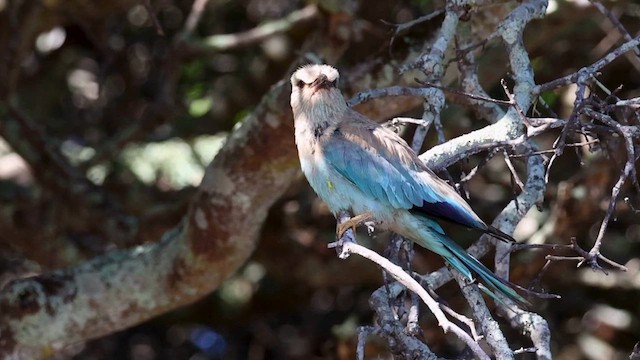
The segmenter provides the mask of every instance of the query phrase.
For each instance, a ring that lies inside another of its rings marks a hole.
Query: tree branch
[[[195,40],[186,39],[187,49],[191,55],[204,55],[212,52],[229,51],[260,42],[274,35],[288,31],[299,24],[310,21],[319,16],[319,12],[317,6],[313,5],[309,5],[304,8],[293,12],[285,17],[277,20],[269,21],[254,28],[243,32],[232,34],[212,35],[203,39]]]
[[[387,259],[368,249],[362,246],[352,242],[343,244],[343,246],[341,258],[346,258],[349,254],[354,253],[364,257],[374,262],[380,266],[395,279],[407,288],[417,294],[428,307],[438,321],[438,325],[442,328],[445,333],[451,331],[463,341],[466,345],[470,347],[476,356],[480,359],[490,359],[471,336],[449,320],[444,313],[437,302],[431,297],[423,287],[400,267],[394,264]]]
[[[77,266],[11,282],[0,291],[0,357],[17,356],[24,358],[38,358],[56,348],[104,335],[136,324],[180,306],[188,304],[211,292],[247,260],[255,247],[261,226],[271,206],[298,176],[299,166],[293,139],[293,123],[289,103],[291,90],[285,78],[271,89],[256,108],[231,135],[210,165],[182,223],[167,233],[160,241],[126,250],[112,252]],[[308,41],[316,51],[323,52],[326,46],[335,46],[335,41],[329,43],[321,33],[315,33]],[[328,60],[334,63],[340,54],[334,50]],[[376,80],[386,76],[382,70],[373,74]],[[405,111],[406,107],[399,107],[397,111]]]
[[[6,357],[11,354],[25,358],[36,358],[54,346],[62,346],[103,335],[133,325],[174,308],[192,302],[209,293],[244,263],[255,247],[260,228],[271,206],[287,188],[298,172],[295,148],[293,143],[291,114],[287,105],[289,94],[288,88],[283,81],[266,96],[256,110],[230,138],[225,146],[208,167],[204,178],[183,222],[165,235],[161,241],[127,250],[110,253],[75,267],[12,282],[0,291],[0,353]]]

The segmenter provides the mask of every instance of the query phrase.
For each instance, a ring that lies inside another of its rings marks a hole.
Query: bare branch
[[[380,266],[394,278],[404,286],[418,295],[434,315],[438,321],[438,323],[445,333],[451,331],[462,340],[465,344],[471,348],[478,358],[488,360],[489,358],[472,337],[448,319],[438,304],[427,292],[422,286],[401,268],[373,251],[354,243],[350,242],[343,244],[343,253],[342,258],[347,257],[344,255],[354,253],[364,257],[374,262]]]
[[[436,11],[405,23],[398,24],[394,24],[384,21],[385,24],[393,27],[393,35],[392,40],[397,36],[401,35],[409,30],[413,27],[420,25],[433,19],[438,16],[442,15],[444,12],[444,10],[436,10]]]
[[[461,99],[468,102],[474,112],[484,117],[491,123],[504,116],[504,110],[498,105],[499,103],[483,101],[482,99],[489,99],[489,96],[480,84],[475,57],[473,51],[468,51],[464,49],[471,47],[473,41],[472,36],[473,32],[470,23],[466,22],[459,27],[456,42],[456,52],[458,60],[458,68],[462,75],[460,81],[461,88],[468,94],[472,94],[479,97],[478,101],[468,97],[462,96]]]
[[[535,94],[540,94],[558,87],[565,86],[578,81],[580,73],[585,72],[589,74],[589,77],[594,76],[600,70],[622,55],[640,45],[640,36],[638,36],[631,40],[630,40],[591,65],[585,68],[583,68],[577,72],[541,85],[536,86],[533,90]]]
[[[457,282],[461,289],[463,294],[472,310],[474,317],[481,328],[486,340],[497,359],[513,359],[513,353],[509,347],[509,345],[497,322],[492,317],[477,286],[461,275],[457,271],[453,270],[452,275]]]
[[[360,326],[358,329],[358,334],[356,352],[356,360],[365,360],[365,350],[366,340],[368,336],[375,333],[375,328],[372,326]]]
[[[156,32],[159,36],[163,36],[166,34],[165,33],[158,19],[152,6],[151,5],[150,0],[143,0],[143,4],[156,30]]]
[[[589,0],[602,14],[606,16],[609,20],[616,28],[626,41],[631,41],[632,37],[622,24],[618,18],[598,0]],[[636,49],[633,50],[636,56],[640,56],[640,49]]]
[[[284,18],[267,22],[252,29],[244,32],[234,34],[214,35],[198,40],[187,39],[186,42],[188,51],[193,55],[204,54],[214,52],[227,51],[258,43],[274,35],[288,31],[295,26],[301,23],[311,21],[319,15],[319,11],[315,5],[309,5],[304,8],[293,12]]]
[[[194,0],[191,10],[188,16],[182,31],[182,36],[189,37],[193,32],[199,23],[203,13],[209,0]]]
[[[165,235],[161,241],[119,252],[112,252],[75,267],[11,282],[0,291],[0,331],[2,335],[0,354],[14,354],[22,358],[38,358],[45,347],[61,346],[96,337],[136,324],[178,306],[192,302],[213,290],[227,277],[243,264],[254,248],[260,228],[271,206],[288,187],[298,171],[294,146],[291,135],[292,125],[291,115],[285,104],[287,87],[281,84],[269,94],[254,113],[230,139],[209,167],[184,222]],[[275,147],[256,139],[264,137],[289,146]],[[283,105],[273,108],[274,99],[281,99]],[[248,205],[252,210],[252,216],[246,216]],[[264,120],[265,115],[271,117],[268,122]]]
[[[367,90],[359,92],[347,101],[348,106],[352,107],[359,104],[378,98],[382,97],[393,96],[423,96],[423,89],[419,88],[398,86],[391,86],[391,87],[372,89]]]
[[[511,161],[509,156],[506,151],[503,151],[504,158],[505,162],[511,173],[511,175],[515,182],[521,190],[524,189],[524,184],[517,173],[513,164]]]
[[[417,82],[428,87],[433,87],[441,90],[445,92],[450,93],[464,97],[481,102],[485,102],[492,103],[500,105],[505,105],[512,106],[514,102],[497,99],[494,99],[484,95],[478,95],[452,89],[425,81],[423,81],[416,79]]]

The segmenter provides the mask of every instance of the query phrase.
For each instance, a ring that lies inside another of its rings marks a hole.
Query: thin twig
[[[503,154],[505,162],[507,166],[511,173],[512,178],[521,190],[525,189],[524,188],[524,184],[517,173],[513,164],[510,159],[509,155],[506,150],[503,150]]]
[[[598,252],[597,254],[592,254],[583,249],[579,246],[574,237],[571,240],[571,249],[576,252],[579,256],[570,256],[548,255],[544,257],[548,261],[578,261],[578,268],[582,264],[586,262],[590,264],[594,270],[599,270],[606,274],[609,273],[596,262],[600,260],[621,271],[627,271],[626,267],[616,262],[605,257]],[[543,267],[545,268],[549,265],[548,263]]]
[[[434,18],[443,14],[445,10],[441,9],[407,22],[406,23],[396,24],[381,20],[384,24],[393,27],[393,38],[400,35],[415,26],[419,25],[423,23],[431,20]]]
[[[458,68],[461,74],[459,81],[461,89],[467,93],[474,94],[486,98],[490,98],[481,84],[479,80],[474,52],[461,49],[464,45],[469,45],[473,40],[472,36],[473,32],[466,27],[471,27],[470,23],[459,27],[456,37],[455,42],[456,55]],[[493,123],[498,119],[504,116],[504,111],[498,104],[484,101],[477,101],[461,95],[459,98],[468,103],[473,111]]]
[[[591,73],[585,68],[579,70],[576,82],[577,87],[576,92],[576,97],[574,101],[572,112],[566,124],[557,140],[554,144],[555,151],[553,161],[557,157],[561,156],[564,150],[568,134],[575,128],[578,121],[578,115],[582,108],[585,97],[587,85],[587,80]],[[553,162],[551,160],[546,172],[549,173]]]
[[[202,55],[213,52],[227,51],[258,43],[272,36],[288,31],[295,26],[301,23],[309,21],[317,17],[319,13],[317,6],[313,5],[309,5],[304,8],[293,12],[285,17],[281,19],[266,22],[252,29],[242,32],[231,34],[213,35],[197,41],[186,39],[186,50],[192,55]]]
[[[548,149],[546,150],[532,151],[532,152],[521,154],[509,154],[510,159],[511,158],[515,158],[526,157],[534,155],[542,155],[551,153],[555,153],[555,149]],[[579,143],[574,143],[566,144],[565,147],[580,147],[600,143],[600,139],[593,139],[595,140],[591,140]]]
[[[606,16],[609,20],[616,28],[626,41],[629,41],[633,39],[632,37],[616,16],[599,1],[595,0],[589,0],[602,14]],[[637,48],[633,50],[636,56],[640,56],[640,49]]]
[[[391,96],[412,96],[423,97],[423,89],[419,88],[399,86],[391,86],[391,87],[372,89],[367,90],[359,92],[347,101],[347,105],[351,107],[377,98]]]
[[[625,139],[625,146],[627,153],[627,159],[623,170],[611,191],[611,196],[608,207],[600,227],[594,245],[584,260],[579,263],[578,267],[586,261],[594,268],[599,268],[597,261],[600,257],[600,248],[609,222],[615,211],[617,200],[622,187],[628,178],[630,178],[638,190],[639,188],[635,164],[635,149],[633,139],[636,129],[629,129],[630,127],[621,125],[608,116],[597,112],[591,109],[584,109],[584,113],[598,120],[615,129]]]
[[[621,100],[616,102],[615,106],[621,106],[619,107],[625,106],[636,107],[640,106],[640,97],[636,97],[634,98],[625,100]]]
[[[530,347],[526,348],[522,347],[513,351],[514,355],[517,355],[527,353],[535,353],[537,350],[538,349],[534,347]]]
[[[582,265],[585,261],[589,262],[593,269],[600,267],[592,260],[596,260],[599,256],[602,243],[607,227],[612,216],[615,211],[618,195],[627,178],[631,174],[632,163],[627,162],[624,170],[621,174],[615,185],[612,188],[610,201],[605,215],[603,219],[594,245],[585,259],[578,264],[578,266]]]
[[[143,0],[143,4],[149,15],[158,35],[164,37],[165,33],[150,2],[150,0]]]
[[[534,88],[534,93],[539,94],[559,87],[568,85],[577,82],[581,71],[587,70],[590,76],[594,76],[601,69],[625,53],[640,45],[640,36],[636,36],[636,37],[610,52],[602,58],[586,68],[584,68],[577,72],[552,81],[544,84],[538,85]]]
[[[523,123],[528,126],[530,126],[528,119],[525,113],[519,105],[515,98],[515,97],[509,90],[506,83],[505,79],[501,79],[500,83],[503,89],[509,100],[510,105],[514,107]]]
[[[443,310],[452,317],[465,324],[470,330],[473,337],[476,342],[480,341],[483,337],[482,335],[478,334],[473,320],[463,315],[456,312],[447,305],[441,302],[440,305]]]
[[[543,266],[536,276],[530,283],[528,287],[528,288],[532,289],[541,288],[542,279],[544,275],[550,266],[552,262],[552,260],[550,259],[546,259],[545,265]]]
[[[572,249],[573,247],[572,245],[564,244],[540,244],[518,243],[511,243],[509,251],[512,252],[523,250],[536,249],[547,249],[551,250],[568,249]]]
[[[394,125],[401,124],[413,124],[424,127],[428,127],[429,125],[428,123],[421,119],[417,119],[405,117],[399,117],[391,119],[391,123]]]
[[[625,197],[623,200],[631,210],[633,212],[636,214],[640,214],[640,209],[636,208],[631,202],[631,200],[629,197]]]
[[[486,165],[499,151],[503,149],[502,147],[497,147],[488,151],[486,156],[480,160],[480,162],[473,168],[471,170],[468,174],[464,175],[460,180],[458,184],[463,185],[474,177],[480,169]]]
[[[345,242],[342,247],[343,252],[340,257],[345,258],[352,254],[357,254],[377,264],[403,285],[418,295],[434,315],[438,321],[438,323],[445,333],[451,331],[463,341],[466,345],[470,347],[476,356],[481,359],[490,360],[489,356],[484,352],[476,341],[471,336],[449,320],[444,313],[437,302],[432,298],[422,286],[401,268],[373,251],[362,246],[351,242]]]
[[[372,326],[360,326],[357,331],[357,337],[356,360],[364,360],[366,341],[370,335],[375,333],[375,328]]]
[[[200,21],[203,13],[209,0],[194,0],[191,10],[188,16],[181,34],[185,37],[190,36],[194,31]]]
[[[421,80],[416,78],[414,80],[422,85],[435,88],[443,91],[461,96],[467,97],[474,100],[483,101],[503,105],[511,106],[512,104],[510,101],[495,99],[473,94],[449,88],[429,82]]]

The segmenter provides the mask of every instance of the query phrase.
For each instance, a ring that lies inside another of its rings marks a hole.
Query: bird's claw
[[[338,239],[342,239],[347,230],[351,229],[355,234],[355,232],[357,224],[352,222],[352,219],[337,225],[337,227],[336,234]]]
[[[361,224],[369,221],[373,220],[373,216],[370,212],[366,212],[355,216],[341,223],[337,224],[336,234],[338,239],[342,238],[347,230],[352,229],[355,236],[356,227]]]
[[[375,231],[375,226],[378,224],[373,220],[369,220],[371,221],[365,221],[364,224],[367,230],[367,232],[370,237],[373,236],[373,235]]]

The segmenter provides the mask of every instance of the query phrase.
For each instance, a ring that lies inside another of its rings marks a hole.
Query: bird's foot
[[[352,229],[355,236],[355,231],[357,226],[363,223],[374,220],[373,214],[366,212],[355,216],[341,223],[337,224],[336,234],[338,239],[342,238],[344,234],[348,229]]]
[[[372,220],[370,221],[368,221],[364,222],[365,227],[366,225],[367,232],[370,237],[374,234],[376,222]]]

